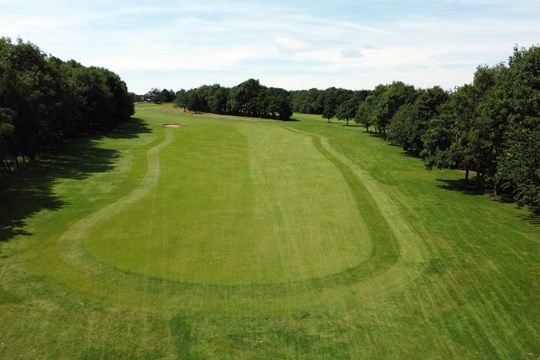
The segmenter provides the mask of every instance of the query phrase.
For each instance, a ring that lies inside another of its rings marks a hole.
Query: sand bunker
[[[178,124],[163,124],[164,127],[173,128],[181,128],[182,126]]]

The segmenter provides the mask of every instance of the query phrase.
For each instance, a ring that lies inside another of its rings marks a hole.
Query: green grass
[[[346,127],[314,116],[295,114],[296,121],[283,122],[184,114],[165,106],[139,105],[134,120],[113,134],[88,141],[74,141],[59,156],[35,163],[0,191],[0,358],[103,359],[197,359],[216,358],[245,359],[371,359],[376,358],[457,359],[537,359],[540,355],[540,229],[538,217],[528,210],[459,190],[460,171],[426,171],[418,160],[355,127]],[[182,124],[176,129],[163,127],[164,122]]]

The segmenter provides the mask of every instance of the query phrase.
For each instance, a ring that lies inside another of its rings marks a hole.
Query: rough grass
[[[38,163],[0,191],[0,324],[0,358],[108,359],[305,358],[323,359],[396,358],[469,358],[536,359],[540,354],[540,280],[540,230],[536,216],[528,210],[491,200],[489,196],[464,193],[451,186],[463,176],[455,171],[425,171],[420,163],[358,128],[329,123],[317,116],[297,115],[293,122],[264,121],[185,114],[160,105],[138,106],[136,119],[108,137],[72,143],[59,157]],[[182,128],[164,128],[164,124],[180,124]]]

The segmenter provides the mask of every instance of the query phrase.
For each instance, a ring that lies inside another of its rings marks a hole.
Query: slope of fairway
[[[296,121],[285,122],[190,114],[166,105],[138,104],[136,117],[116,131],[98,139],[74,141],[52,159],[36,161],[0,190],[0,358],[7,359],[537,359],[540,355],[540,231],[538,216],[529,210],[460,189],[460,171],[427,171],[420,162],[360,128],[327,121],[318,116],[295,114]],[[179,124],[181,128],[165,128],[164,123]]]

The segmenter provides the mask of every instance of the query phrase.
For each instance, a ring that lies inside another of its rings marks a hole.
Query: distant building
[[[138,102],[151,102],[152,96],[150,93],[146,93],[148,94],[140,95],[136,95],[135,97],[135,101]]]

